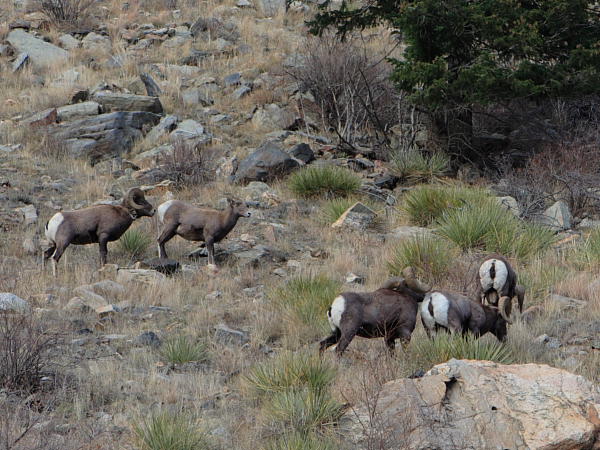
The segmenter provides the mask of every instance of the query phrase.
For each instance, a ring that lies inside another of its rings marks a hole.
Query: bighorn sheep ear
[[[515,292],[518,300],[519,312],[521,313],[523,312],[523,308],[525,292],[525,287],[521,285],[517,285],[515,288]]]
[[[383,289],[394,289],[406,285],[405,279],[401,277],[392,277],[385,281],[380,288]]]
[[[128,203],[135,208],[144,208],[145,206],[141,204],[137,203],[137,200],[145,200],[145,196],[143,191],[141,189],[137,188],[133,188],[128,191],[127,196]]]
[[[498,308],[499,312],[504,319],[505,319],[508,324],[512,323],[510,319],[510,317],[512,306],[512,300],[509,296],[504,296],[500,298]]]
[[[407,267],[402,271],[402,275],[406,278],[406,284],[411,290],[422,293],[425,293],[431,290],[431,286],[418,280],[412,267]]]

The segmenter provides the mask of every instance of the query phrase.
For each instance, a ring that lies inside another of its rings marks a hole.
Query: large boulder
[[[560,231],[570,229],[572,225],[572,216],[568,206],[564,201],[560,200],[556,202],[545,211],[539,219],[539,222],[550,227],[551,228],[556,231]]]
[[[399,379],[386,383],[379,394],[375,412],[371,406],[359,405],[349,417],[348,440],[358,448],[367,448],[368,435],[382,437],[393,449],[395,443],[402,442],[405,449],[520,449],[571,450],[594,447],[600,437],[600,389],[582,377],[550,366],[533,364],[515,365],[502,365],[487,361],[452,360],[433,368],[420,379]]]
[[[105,90],[96,92],[93,96],[93,100],[102,105],[105,111],[144,111],[162,115],[163,107],[158,97],[152,97],[148,96],[114,92]]]
[[[267,182],[286,175],[299,166],[299,163],[275,144],[271,142],[266,142],[259,147],[249,156],[240,163],[234,178],[236,183],[247,183],[253,181],[260,181]]]
[[[93,164],[103,159],[118,156],[131,150],[135,141],[143,136],[145,130],[150,128],[159,122],[161,116],[148,112],[129,112],[121,111],[106,114],[102,114],[58,125],[49,130],[51,136],[65,147],[70,156],[80,158],[87,158]]]
[[[28,302],[22,299],[16,295],[12,293],[0,293],[0,313],[27,313],[30,309]]]
[[[274,129],[276,130],[281,129],[285,130],[290,128],[294,125],[296,117],[294,113],[289,108],[283,108],[276,104],[268,104],[257,110],[252,117],[252,124],[259,129]]]
[[[22,29],[14,29],[8,35],[6,39],[17,51],[28,55],[28,58],[34,66],[41,67],[47,67],[65,63],[69,55],[67,51],[59,47],[39,39]]]

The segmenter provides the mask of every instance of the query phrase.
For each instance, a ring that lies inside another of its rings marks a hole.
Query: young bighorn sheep
[[[121,204],[116,206],[103,204],[72,211],[56,213],[47,223],[45,229],[46,238],[50,241],[51,247],[44,252],[44,262],[52,256],[53,275],[56,276],[56,266],[65,250],[70,244],[83,245],[95,243],[99,243],[100,261],[102,265],[106,264],[107,254],[107,243],[117,240],[125,233],[135,219],[144,216],[153,216],[154,208],[145,198],[143,191],[138,188],[131,188],[124,197]]]
[[[157,210],[159,223],[163,224],[162,231],[158,239],[159,258],[167,258],[165,244],[176,235],[190,241],[204,241],[208,251],[208,263],[214,265],[214,243],[219,242],[233,229],[240,217],[250,217],[250,213],[244,201],[228,199],[228,207],[222,211],[200,208],[178,200],[170,200],[160,205]]]
[[[335,298],[327,313],[329,323],[333,334],[320,342],[320,352],[337,343],[336,351],[338,355],[342,354],[356,335],[367,338],[374,338],[383,337],[388,348],[392,353],[395,347],[395,339],[400,338],[403,344],[408,344],[416,324],[418,305],[424,298],[424,293],[428,291],[430,287],[416,280],[411,270],[405,270],[403,274],[405,278],[395,277],[386,281],[381,288],[373,292],[362,293],[350,292],[343,293]]]
[[[478,272],[478,286],[477,293],[478,297],[482,303],[486,303],[492,306],[497,306],[501,297],[508,297],[512,300],[516,296],[518,300],[519,310],[522,314],[523,308],[525,290],[523,286],[517,284],[517,275],[508,261],[501,255],[493,254],[485,257],[480,266]],[[510,315],[512,302],[509,303],[508,315]]]
[[[505,341],[507,334],[507,326],[510,322],[507,310],[511,300],[507,297],[502,297],[499,301],[499,307],[487,306],[459,294],[446,291],[433,291],[426,294],[420,308],[422,322],[429,337],[436,331],[442,328],[452,333],[457,332],[464,334],[471,332],[477,337],[489,332],[495,335],[500,341]]]

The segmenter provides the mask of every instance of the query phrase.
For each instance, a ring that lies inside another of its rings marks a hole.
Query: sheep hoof
[[[219,272],[219,268],[214,264],[207,264],[206,268],[206,272],[211,275],[214,275],[218,273]]]

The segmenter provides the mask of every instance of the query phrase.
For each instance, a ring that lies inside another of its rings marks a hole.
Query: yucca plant
[[[387,268],[392,275],[400,275],[403,269],[409,266],[414,268],[418,278],[428,282],[434,282],[439,281],[448,270],[455,259],[458,255],[458,250],[456,246],[450,242],[437,236],[421,235],[420,235],[400,241],[392,250],[389,258],[387,262]]]
[[[258,397],[291,390],[304,388],[314,391],[322,391],[327,389],[334,380],[336,373],[335,367],[325,359],[311,353],[298,353],[286,352],[271,360],[255,366],[245,378],[245,385],[251,394]]]
[[[579,245],[574,252],[574,259],[580,266],[592,269],[597,269],[600,265],[600,228],[594,228],[581,244]]]
[[[166,340],[166,341],[161,347],[161,356],[167,361],[174,364],[182,364],[190,362],[205,362],[209,360],[209,354],[207,346],[204,342],[199,342],[187,336],[179,335]]]
[[[192,417],[181,413],[175,414],[164,412],[151,414],[149,418],[142,420],[133,427],[138,446],[142,450],[207,450],[211,448],[207,436],[197,425]]]
[[[303,198],[320,197],[331,198],[339,196],[343,197],[351,195],[357,192],[361,185],[361,178],[353,172],[344,168],[333,166],[310,166],[294,172],[289,178],[288,183],[291,191],[298,196]]]
[[[118,243],[120,250],[125,253],[133,259],[143,255],[152,243],[152,239],[145,233],[139,230],[134,229],[130,229],[123,234],[119,240]]]
[[[392,170],[394,174],[410,183],[427,182],[443,176],[448,172],[450,164],[450,159],[445,153],[438,152],[427,154],[416,149],[412,149],[407,151],[399,151],[392,153],[390,161]]]

